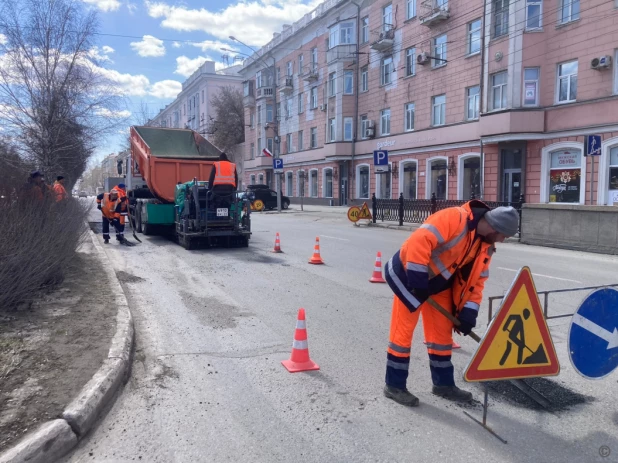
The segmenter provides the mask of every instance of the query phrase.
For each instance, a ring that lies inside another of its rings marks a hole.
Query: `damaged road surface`
[[[608,377],[604,383],[586,381],[571,370],[566,349],[568,318],[548,322],[562,369],[559,377],[532,383],[560,406],[548,411],[540,409],[507,384],[490,384],[488,424],[509,442],[501,443],[463,414],[463,410],[481,418],[482,386],[464,383],[461,375],[477,344],[466,337],[455,337],[462,348],[452,352],[458,386],[474,393],[476,403],[464,408],[432,395],[427,356],[420,323],[414,337],[408,387],[420,400],[420,406],[410,410],[382,396],[392,298],[389,286],[368,283],[379,250],[387,261],[409,234],[393,230],[351,227],[344,217],[313,221],[312,216],[254,214],[253,234],[248,248],[186,250],[166,238],[141,235],[143,243],[130,248],[115,244],[105,247],[127,295],[135,322],[136,346],[131,379],[108,413],[65,462],[105,461],[190,462],[390,462],[430,461],[459,462],[579,462],[612,461],[599,455],[599,447],[606,446],[618,455],[615,405],[616,375]],[[571,287],[575,279],[585,285],[610,283],[618,258],[502,243],[497,252],[484,297],[504,294],[520,265],[531,266],[538,290]],[[306,310],[309,353],[321,370],[290,375],[280,362],[289,358],[299,307]],[[556,310],[574,310],[579,302],[577,295],[551,301]],[[308,265],[316,236],[320,236],[321,256],[326,265]],[[487,305],[483,305],[476,332],[482,335],[486,327]],[[282,254],[272,254],[275,232],[280,233]]]

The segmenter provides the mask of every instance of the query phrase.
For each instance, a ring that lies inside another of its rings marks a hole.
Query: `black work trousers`
[[[102,216],[102,224],[103,238],[109,240],[110,238],[109,232],[110,230],[110,220],[104,216]],[[124,224],[119,224],[114,227],[116,232],[116,239],[121,242],[124,238]]]

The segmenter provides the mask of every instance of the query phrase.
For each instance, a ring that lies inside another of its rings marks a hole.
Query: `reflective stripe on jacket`
[[[215,171],[215,175],[213,183],[213,186],[220,185],[227,185],[236,186],[236,182],[235,177],[236,168],[235,164],[228,161],[220,161],[214,163]]]
[[[404,243],[401,248],[385,265],[385,277],[394,293],[411,311],[415,311],[431,295],[436,294],[448,288],[453,290],[453,306],[445,309],[455,309],[461,319],[468,321],[474,325],[478,314],[485,282],[489,274],[489,264],[495,247],[482,241],[476,232],[477,223],[489,208],[481,201],[473,200],[460,207],[452,207],[437,212],[429,217]]]
[[[110,199],[110,193],[105,193],[97,197],[97,203],[101,203],[101,210],[103,215],[109,220],[118,219],[122,225],[124,223],[124,217],[126,214],[126,201],[119,197],[119,198],[114,201]]]

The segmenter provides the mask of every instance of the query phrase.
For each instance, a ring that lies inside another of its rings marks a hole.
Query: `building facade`
[[[211,99],[222,87],[231,86],[241,89],[243,79],[238,73],[241,67],[240,65],[232,66],[219,71],[215,71],[215,62],[206,60],[182,85],[182,90],[173,102],[167,105],[151,120],[151,125],[162,127],[179,128],[187,128],[197,131],[208,139],[211,118],[215,119],[215,114],[211,106]]]
[[[287,26],[242,66],[246,120],[244,182],[275,185],[271,158],[261,154],[264,148],[283,159],[282,193],[295,199],[302,195],[306,203],[349,204],[369,199],[374,192],[379,198],[431,198],[467,199],[474,195],[488,200],[517,201],[522,194],[527,202],[590,204],[610,204],[618,194],[618,31],[618,3],[612,1],[550,0],[403,0],[358,2],[329,0],[293,24]],[[584,157],[584,136],[591,134],[602,135],[601,156]],[[374,150],[388,150],[389,170],[379,173],[373,163]]]

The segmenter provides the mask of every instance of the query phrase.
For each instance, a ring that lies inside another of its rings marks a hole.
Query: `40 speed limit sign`
[[[360,212],[361,212],[360,208],[356,206],[352,206],[348,211],[347,215],[349,220],[355,223],[360,219]]]

